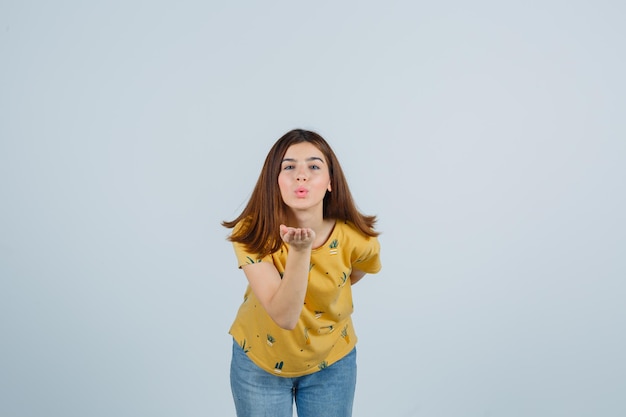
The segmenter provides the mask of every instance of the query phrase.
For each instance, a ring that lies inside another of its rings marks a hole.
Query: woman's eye
[[[311,164],[310,169],[315,170],[317,170],[321,168],[317,165],[312,165]]]
[[[292,165],[285,165],[283,168],[283,170],[290,170],[294,168],[294,166]]]

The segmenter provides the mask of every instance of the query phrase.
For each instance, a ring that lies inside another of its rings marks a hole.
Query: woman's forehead
[[[303,159],[303,160],[315,157],[324,161],[326,158],[321,150],[311,143],[307,142],[303,142],[291,145],[286,151],[283,159],[289,159],[296,160]]]

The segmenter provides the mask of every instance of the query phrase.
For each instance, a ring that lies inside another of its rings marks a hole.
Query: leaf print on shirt
[[[315,314],[315,318],[317,319],[321,318],[324,313],[324,311],[315,310],[314,312]]]
[[[309,333],[309,328],[307,327],[305,327],[304,332],[305,343],[306,345],[310,345],[311,343],[310,337],[308,333]]]
[[[266,339],[267,344],[271,347],[275,341],[275,339],[272,335],[268,334],[267,335],[267,341]]]
[[[262,261],[261,259],[257,259],[256,261],[249,256],[246,256],[247,260],[248,259],[247,263],[250,264],[260,263]]]
[[[338,241],[339,240],[335,239],[329,244],[330,252],[329,250],[330,255],[334,255],[338,253]]]
[[[348,325],[346,325],[343,329],[341,333],[341,337],[344,338],[345,341],[348,345],[350,342],[350,337],[347,330],[348,329]]]
[[[344,287],[346,284],[348,276],[345,272],[342,272],[343,276],[339,278],[340,282],[341,283],[337,286],[340,288]]]
[[[280,374],[282,372],[283,364],[284,364],[283,361],[280,361],[275,364],[274,372]]]
[[[328,326],[324,326],[319,328],[318,330],[318,334],[327,334],[332,333],[335,329],[334,325],[330,325]]]
[[[319,369],[322,370],[328,367],[328,363],[326,361],[322,361],[318,366]]]
[[[248,353],[250,349],[248,348],[250,347],[246,347],[246,339],[243,339],[243,341],[239,343],[239,345],[242,349],[244,353]]]

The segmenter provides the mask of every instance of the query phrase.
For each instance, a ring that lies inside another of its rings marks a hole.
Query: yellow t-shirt
[[[308,285],[302,312],[294,330],[281,329],[269,316],[248,285],[243,302],[229,332],[256,365],[270,373],[285,377],[295,377],[313,373],[326,367],[341,359],[353,349],[357,340],[350,317],[353,310],[350,276],[353,268],[369,273],[377,273],[381,268],[379,256],[380,246],[377,238],[364,236],[351,222],[337,221],[326,243],[312,251]],[[233,243],[239,267],[256,262],[272,262],[282,276],[284,272],[288,253],[288,245],[283,244],[280,250],[263,258],[247,252],[243,244]]]

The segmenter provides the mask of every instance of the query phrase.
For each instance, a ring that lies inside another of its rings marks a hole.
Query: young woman
[[[300,129],[287,132],[271,148],[248,204],[235,220],[222,222],[223,226],[234,229],[228,239],[233,243],[238,263],[249,283],[244,298],[230,332],[234,340],[231,367],[231,387],[238,417],[292,417],[292,405],[295,400],[298,417],[351,417],[356,380],[356,338],[351,319],[353,308],[351,287],[367,273],[377,273],[380,269],[378,233],[374,229],[376,217],[362,214],[357,209],[336,156],[326,141],[317,133]]]

